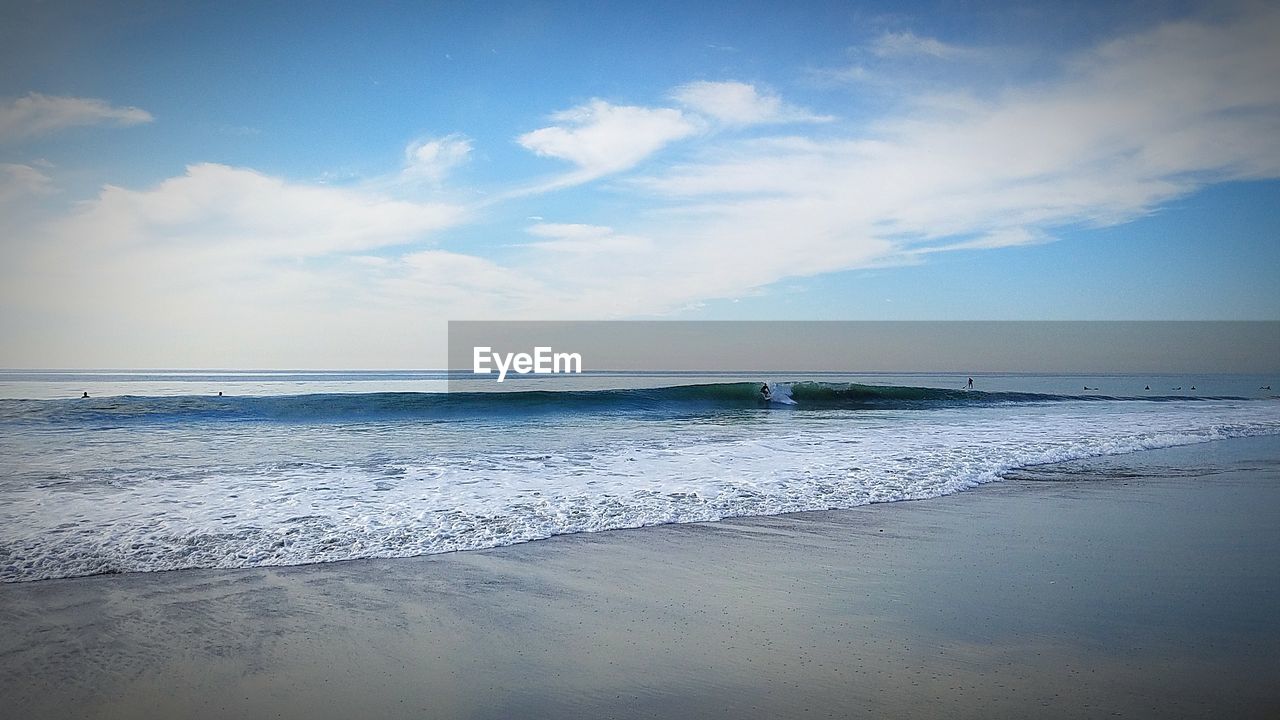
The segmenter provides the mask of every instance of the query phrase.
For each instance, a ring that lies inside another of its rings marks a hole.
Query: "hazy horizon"
[[[450,323],[448,360],[418,367],[20,367],[0,368],[4,374],[76,373],[171,374],[313,374],[442,373],[469,369],[475,345],[487,345],[500,352],[526,352],[539,345],[583,354],[585,372],[741,373],[775,371],[895,374],[1034,374],[1061,375],[1224,374],[1257,375],[1280,372],[1280,322],[1248,321],[1051,322],[821,321],[617,321],[480,321]]]

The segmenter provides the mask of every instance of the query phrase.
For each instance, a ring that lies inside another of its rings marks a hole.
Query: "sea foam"
[[[182,416],[207,409],[205,402],[183,401],[144,422],[91,414],[57,420],[13,418],[2,441],[5,503],[0,508],[0,580],[8,582],[120,572],[291,565],[362,558],[395,557],[494,547],[564,534],[936,498],[995,480],[1008,470],[1030,465],[1252,435],[1280,433],[1280,404],[1267,400],[1119,401],[1066,399],[977,402],[953,394],[920,408],[909,392],[904,404],[850,406],[832,402],[811,411],[730,403],[708,409],[689,403],[659,413],[633,403],[594,411],[589,403],[557,416],[474,416],[445,423],[381,414],[295,421]],[[311,409],[315,399],[289,401]],[[804,406],[804,391],[791,393]]]

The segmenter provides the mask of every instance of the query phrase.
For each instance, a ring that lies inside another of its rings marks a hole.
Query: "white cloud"
[[[1052,237],[1038,229],[1022,227],[1008,227],[996,230],[976,238],[947,244],[931,245],[903,251],[903,255],[907,256],[961,250],[974,250],[995,249],[1048,243],[1053,241]]]
[[[197,249],[265,257],[308,257],[336,252],[349,252],[414,242],[432,232],[462,221],[462,210],[447,205],[401,201],[354,190],[290,182],[246,169],[216,164],[189,165],[185,173],[144,191],[109,186],[64,222],[68,234],[82,233],[97,238],[97,244],[111,246],[186,245]]]
[[[63,219],[27,229],[0,248],[0,297],[7,309],[2,323],[32,322],[42,329],[25,348],[9,347],[4,360],[14,363],[18,357],[70,358],[72,363],[95,357],[108,365],[147,362],[191,367],[206,361],[229,366],[245,363],[269,366],[374,362],[375,347],[387,348],[386,333],[413,334],[426,306],[398,306],[393,279],[410,271],[394,254],[420,252],[441,230],[464,220],[462,209],[435,203],[407,202],[363,191],[297,183],[239,168],[204,163],[150,188],[138,190],[109,186]],[[436,282],[444,286],[455,280],[445,276]]]
[[[876,78],[875,74],[864,66],[859,64],[834,68],[809,68],[807,73],[815,84],[822,85],[838,85],[864,83],[872,81]]]
[[[151,122],[153,118],[150,113],[135,107],[116,107],[103,100],[97,99],[51,96],[31,92],[26,96],[0,102],[0,142],[15,142],[76,126],[108,125],[125,126]]]
[[[500,199],[541,193],[587,182],[611,174],[629,170],[671,143],[696,134],[705,128],[707,116],[727,125],[745,125],[769,123],[826,122],[833,119],[785,103],[776,94],[759,92],[754,86],[736,82],[694,82],[675,88],[671,97],[694,112],[687,114],[676,108],[629,106],[617,105],[598,99],[550,116],[557,124],[526,133],[516,138],[519,144],[538,155],[567,161],[576,166],[576,170],[548,181],[539,182],[502,195]]]
[[[574,184],[631,168],[652,154],[670,143],[695,133],[698,127],[677,109],[614,105],[599,99],[551,116],[558,124],[536,130],[520,136],[517,142],[538,155],[565,160],[577,166],[578,170],[561,184]]]
[[[613,229],[606,226],[583,224],[559,223],[540,223],[527,228],[529,233],[540,237],[562,239],[588,239],[606,236],[613,233]]]
[[[533,295],[541,288],[521,274],[487,259],[471,255],[441,250],[427,250],[406,254],[400,260],[401,266],[409,270],[409,277],[418,282],[419,290],[434,294],[437,301],[447,299],[458,300],[460,307],[466,307],[466,300],[479,294],[491,297],[498,295]]]
[[[452,134],[442,138],[418,140],[408,145],[405,151],[405,167],[402,175],[405,180],[423,180],[438,184],[455,168],[467,161],[473,148],[471,140],[459,134]]]
[[[53,189],[52,181],[45,173],[29,165],[8,163],[0,163],[0,205],[51,193]]]
[[[646,252],[652,249],[652,242],[645,238],[617,234],[611,227],[582,224],[540,223],[526,229],[530,234],[547,239],[524,244],[524,246],[552,252],[600,255],[604,254]]]
[[[1174,23],[1105,44],[1069,60],[1060,79],[1006,92],[995,99],[921,96],[906,113],[883,118],[861,134],[837,138],[781,137],[723,142],[703,152],[703,158],[631,182],[634,189],[666,200],[661,229],[645,231],[657,249],[654,262],[622,264],[612,278],[620,297],[651,281],[635,312],[657,312],[700,300],[736,296],[787,278],[920,260],[925,253],[947,250],[988,250],[1049,241],[1057,227],[1075,224],[1105,225],[1129,221],[1211,182],[1280,177],[1280,53],[1273,39],[1280,35],[1280,11],[1269,7],[1224,24]]]
[[[695,111],[709,116],[721,122],[732,125],[748,125],[770,123],[827,122],[833,119],[829,116],[820,116],[803,109],[784,103],[778,95],[768,92],[762,93],[752,85],[739,82],[715,82],[699,81],[680,86],[673,91],[672,96],[676,101]]]
[[[1280,86],[1271,81],[1280,71],[1280,54],[1270,40],[1280,28],[1280,13],[1273,12],[1225,27],[1180,23],[1110,44],[1076,59],[1062,82],[1009,92],[994,102],[920,102],[912,114],[882,120],[870,135],[842,140],[775,139],[741,144],[723,160],[688,165],[647,181],[644,186],[673,197],[753,195],[828,205],[852,227],[875,226],[878,232],[927,238],[1016,226],[1077,222],[1120,222],[1143,213],[1163,201],[1211,181],[1276,176],[1280,171]]]
[[[918,56],[925,56],[940,59],[956,59],[976,56],[978,51],[945,43],[934,38],[917,35],[909,31],[903,32],[886,32],[881,35],[871,44],[870,49],[874,55],[884,58],[898,58]]]

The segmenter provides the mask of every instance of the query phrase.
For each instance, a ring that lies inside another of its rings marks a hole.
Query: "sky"
[[[209,3],[0,1],[0,358],[3,367],[418,368],[443,365],[448,319],[855,320],[1278,320],[1280,308],[1280,5],[1274,2],[958,3],[951,2]]]

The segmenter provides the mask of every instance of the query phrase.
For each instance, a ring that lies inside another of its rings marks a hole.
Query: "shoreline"
[[[1280,604],[1280,529],[1273,520],[1280,503],[1280,436],[1260,436],[1011,470],[1004,480],[936,499],[876,504],[856,508],[577,534],[485,550],[283,567],[106,575],[1,585],[0,703],[27,717],[705,717],[914,717],[1275,716],[1280,700],[1280,622],[1270,610]]]

